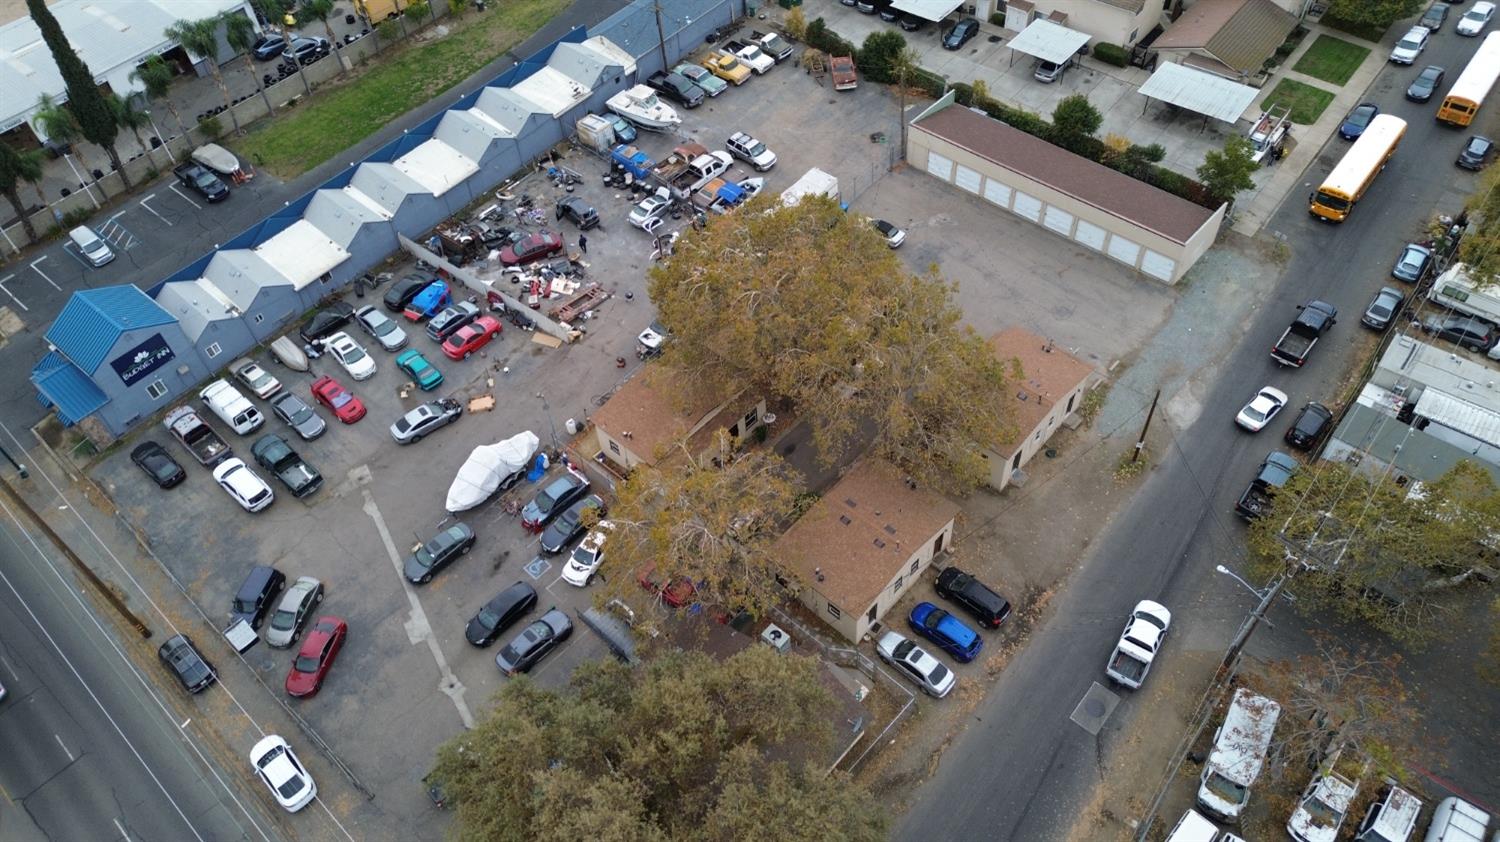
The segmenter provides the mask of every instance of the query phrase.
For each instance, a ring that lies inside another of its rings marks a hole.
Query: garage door
[[[1175,261],[1162,254],[1147,249],[1142,259],[1140,268],[1144,272],[1161,280],[1171,282],[1175,268]]]
[[[1074,219],[1073,215],[1055,206],[1048,206],[1045,213],[1044,220],[1045,227],[1067,236],[1071,236]]]
[[[1140,245],[1117,235],[1112,235],[1108,245],[1108,254],[1114,258],[1135,267],[1141,250]]]
[[[962,165],[958,165],[956,175],[954,181],[960,187],[972,193],[979,194],[981,185],[981,178],[979,173],[969,168]]]
[[[1033,221],[1038,221],[1041,214],[1042,204],[1039,199],[1017,190],[1012,210],[1017,214]]]
[[[1077,241],[1096,250],[1103,251],[1107,235],[1104,229],[1085,220],[1078,220],[1074,236]]]
[[[942,179],[946,182],[951,180],[953,165],[952,161],[936,153],[929,152],[927,163],[927,172]]]
[[[1004,208],[1009,208],[1012,192],[1011,187],[991,179],[985,182],[983,195],[985,199]]]

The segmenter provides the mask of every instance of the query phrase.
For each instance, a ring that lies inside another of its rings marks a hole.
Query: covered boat
[[[445,510],[455,514],[478,506],[503,486],[507,488],[514,484],[525,471],[532,456],[539,447],[539,438],[529,430],[495,444],[477,446],[460,469],[448,492]]]
[[[660,101],[655,91],[644,84],[640,84],[614,95],[605,103],[608,108],[638,126],[659,131],[674,128],[681,124],[681,119],[673,108]]]
[[[233,153],[218,144],[206,143],[192,150],[191,157],[193,161],[210,170],[241,183],[249,179],[252,175],[244,169]]]

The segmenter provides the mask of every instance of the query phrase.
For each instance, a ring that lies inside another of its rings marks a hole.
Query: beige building
[[[800,601],[811,611],[851,642],[858,642],[951,543],[958,506],[934,491],[909,487],[895,467],[879,460],[865,459],[855,464],[777,541],[776,550],[782,562],[801,579]]]
[[[1092,367],[1042,337],[1016,326],[991,337],[990,343],[996,354],[1011,369],[1011,362],[1019,369],[1011,412],[1016,431],[1014,439],[999,444],[984,455],[990,463],[989,486],[1002,491],[1016,478],[1018,472],[1042,449],[1064,419],[1076,410],[1095,375]]]
[[[1297,25],[1297,16],[1272,0],[1196,0],[1150,47],[1167,59],[1243,83],[1256,74]]]
[[[671,370],[657,364],[648,364],[627,380],[591,418],[593,443],[596,455],[602,456],[609,466],[621,473],[627,473],[640,464],[651,465],[676,442],[687,438],[689,449],[696,455],[711,444],[718,431],[727,430],[732,438],[752,434],[763,422],[766,412],[764,399],[750,399],[742,396],[723,402],[714,401],[686,387]]]
[[[910,164],[995,206],[1166,283],[1176,283],[1212,245],[1223,219],[1224,207],[1212,211],[954,103],[952,91],[911,121],[906,155]]]
[[[1164,22],[1163,4],[1158,0],[1008,0],[1004,5],[1006,29],[1019,33],[1035,20],[1046,19],[1090,36],[1091,42],[1104,42],[1128,48],[1147,35],[1159,24]]]

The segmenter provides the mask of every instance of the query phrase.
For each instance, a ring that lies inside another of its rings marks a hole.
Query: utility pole
[[[1261,592],[1261,600],[1244,621],[1228,648],[1219,668],[1216,679],[1221,680],[1227,677],[1232,671],[1241,651],[1265,615],[1271,604],[1280,592],[1289,575],[1287,571],[1283,571]]]
[[[1144,442],[1160,397],[1160,389],[1157,389],[1150,407],[1148,411],[1148,415],[1132,454],[1131,463],[1136,462],[1144,447]]]
[[[658,31],[659,41],[659,45],[662,61],[662,72],[668,72],[670,69],[667,53],[665,46],[664,31],[661,14],[662,10],[659,0],[652,5],[654,11],[656,27]]]

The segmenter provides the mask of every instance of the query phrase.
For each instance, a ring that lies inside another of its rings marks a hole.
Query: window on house
[[[893,594],[899,594],[903,586],[904,581],[904,577],[898,576],[893,583],[892,590]]]
[[[165,396],[168,390],[163,380],[158,379],[148,384],[146,391],[149,397],[153,400],[158,400]]]
[[[916,575],[920,567],[921,561],[920,559],[914,559],[910,567],[910,575]]]
[[[830,616],[836,618],[841,618],[841,611],[837,606],[830,602],[831,603],[827,603],[827,611]]]
[[[217,342],[212,344],[205,349],[206,357],[213,358],[219,355],[222,351],[221,345]]]
[[[1077,395],[1076,391],[1074,394],[1070,395],[1066,407],[1066,412],[1071,413],[1073,409]]]
[[[935,556],[941,553],[943,550],[944,541],[946,533],[939,533],[935,540],[933,554]]]
[[[1022,452],[1018,449],[1016,452],[1012,462],[1012,470],[1018,470],[1020,466],[1022,456]]]
[[[319,277],[319,283],[325,285],[331,282],[331,273],[325,273]]]
[[[612,440],[607,443],[611,452],[617,455],[621,455],[621,449],[615,441]]]
[[[759,414],[756,408],[752,408],[746,415],[742,421],[742,425],[746,430],[753,428],[757,423],[759,419]]]
[[[879,604],[878,601],[876,603],[871,605],[866,615],[868,622],[873,623],[877,621]]]
[[[255,314],[253,321],[256,324],[261,324],[264,320],[264,314]]]
[[[1136,41],[1138,34],[1138,29],[1133,29],[1128,38],[1126,43],[1133,45]]]

